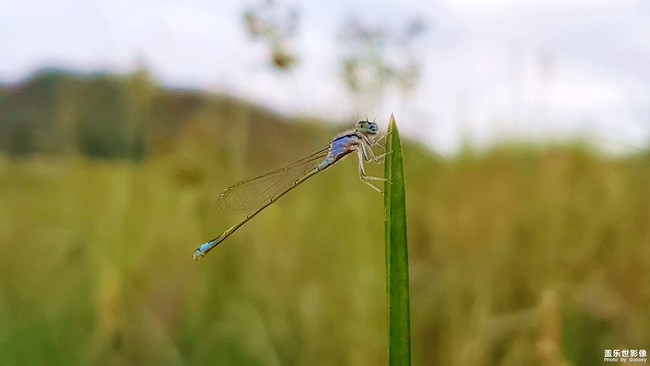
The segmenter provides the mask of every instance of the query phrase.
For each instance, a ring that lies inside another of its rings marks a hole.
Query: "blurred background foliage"
[[[50,364],[200,364],[241,365],[330,364],[375,365],[387,362],[381,198],[358,181],[355,163],[345,161],[276,203],[201,263],[194,263],[190,256],[196,245],[224,229],[238,217],[217,211],[214,199],[223,187],[293,159],[316,148],[337,132],[335,125],[287,117],[227,96],[159,88],[142,71],[129,76],[81,75],[49,71],[1,92],[0,117],[3,157],[0,164],[0,357],[3,365]],[[451,157],[436,156],[419,144],[406,141],[405,148],[412,286],[412,315],[415,364],[550,364],[598,364],[604,348],[625,345],[643,346],[649,344],[650,260],[650,160],[646,153],[615,157],[601,154],[582,143],[539,146],[505,144],[480,151],[469,147]]]
[[[192,250],[240,218],[216,210],[216,198],[223,187],[289,162],[326,144],[333,135],[356,122],[286,116],[225,94],[163,88],[143,68],[129,75],[43,70],[19,84],[0,86],[0,365],[379,365],[387,363],[387,347],[382,198],[359,181],[355,162],[343,161],[270,207],[201,262],[191,261]],[[482,150],[468,145],[452,156],[438,156],[419,143],[406,140],[404,146],[410,252],[413,356],[416,365],[600,365],[604,348],[647,348],[650,343],[650,157],[646,151],[620,156],[606,155],[584,142],[538,144],[506,142]],[[380,105],[386,88],[399,87],[407,96],[420,75],[418,59],[406,57],[412,41],[427,27],[415,18],[397,33],[351,20],[343,26],[340,77],[358,105]],[[244,10],[243,23],[253,40],[263,40],[269,46],[268,62],[273,68],[287,72],[300,59],[288,43],[298,30],[299,12],[267,1]],[[387,115],[376,119],[385,126]]]

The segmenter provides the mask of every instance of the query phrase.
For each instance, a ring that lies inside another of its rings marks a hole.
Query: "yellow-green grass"
[[[214,199],[224,186],[295,158],[331,136],[311,133],[303,142],[279,144],[286,135],[265,132],[266,144],[236,139],[210,124],[196,123],[187,128],[170,151],[138,163],[94,161],[75,157],[33,157],[20,160],[0,159],[0,365],[48,364],[229,365],[387,365],[385,274],[382,197],[358,180],[355,161],[343,161],[275,203],[198,264],[190,258],[195,247],[241,217],[218,212]],[[448,365],[599,364],[606,348],[648,348],[650,321],[650,160],[646,157],[603,157],[579,146],[517,147],[499,148],[447,158],[435,157],[419,146],[404,144],[411,288],[413,365]]]

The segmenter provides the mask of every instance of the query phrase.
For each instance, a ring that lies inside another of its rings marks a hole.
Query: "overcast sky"
[[[106,71],[129,72],[144,64],[158,81],[166,86],[197,88],[217,92],[229,92],[286,113],[330,115],[333,119],[375,117],[383,123],[393,111],[406,132],[421,138],[438,151],[453,151],[463,138],[479,144],[507,138],[563,138],[588,136],[615,148],[642,147],[650,135],[650,0],[551,0],[540,1],[474,0],[408,1],[333,0],[328,2],[284,1],[301,9],[301,20],[297,37],[291,44],[301,62],[288,75],[274,71],[263,61],[267,50],[247,37],[242,26],[242,10],[253,2],[186,0],[182,1],[162,0],[59,0],[0,0],[0,83],[16,83],[43,67],[57,67],[82,71]],[[409,96],[392,92],[381,106],[370,111],[352,103],[339,78],[340,43],[336,37],[343,22],[352,15],[369,24],[382,24],[396,30],[415,15],[427,22],[427,32],[417,41],[415,54],[422,62],[422,74],[416,91]]]

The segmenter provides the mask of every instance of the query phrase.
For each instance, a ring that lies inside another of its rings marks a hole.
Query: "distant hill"
[[[22,156],[35,153],[64,154],[76,153],[95,158],[139,160],[151,153],[165,150],[185,126],[199,114],[207,111],[224,119],[233,114],[240,115],[244,110],[248,120],[279,122],[280,117],[268,110],[228,96],[185,90],[165,89],[155,84],[144,71],[124,76],[101,73],[81,74],[58,70],[43,70],[18,85],[0,85],[0,152],[12,156]]]

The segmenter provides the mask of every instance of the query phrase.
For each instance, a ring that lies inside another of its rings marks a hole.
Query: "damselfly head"
[[[378,134],[378,127],[377,123],[369,121],[365,120],[367,121],[360,121],[356,123],[355,129],[357,132],[368,135],[374,135]]]

